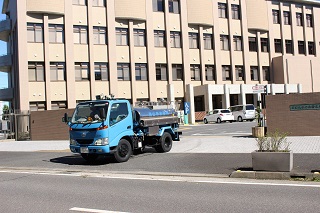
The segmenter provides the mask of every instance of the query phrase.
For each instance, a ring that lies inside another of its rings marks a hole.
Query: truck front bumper
[[[102,146],[82,146],[70,145],[70,151],[74,153],[93,154],[112,154],[115,152],[115,148],[113,151],[108,145]]]

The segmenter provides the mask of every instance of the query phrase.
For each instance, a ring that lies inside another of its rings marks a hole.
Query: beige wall
[[[247,8],[246,6],[247,13],[246,20],[247,18],[248,29],[255,29],[264,30],[268,30],[269,23],[267,18],[268,18],[267,8],[266,1],[264,0],[246,0]]]
[[[47,0],[43,1],[33,0],[27,0],[27,11],[30,12],[36,12],[47,13],[51,13],[64,14],[64,0]]]
[[[145,0],[137,0],[133,1],[131,0],[116,0],[115,3],[115,14],[116,18],[136,19],[140,19],[145,20],[146,18],[146,12],[145,7],[146,9],[146,4]]]
[[[204,0],[189,0],[188,2],[187,0],[188,14],[188,23],[193,24],[213,25],[212,7],[212,1]]]

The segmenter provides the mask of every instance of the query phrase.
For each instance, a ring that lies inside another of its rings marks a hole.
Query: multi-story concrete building
[[[255,85],[267,85],[270,93],[320,92],[320,2],[307,0],[142,0],[4,0],[2,11],[8,18],[0,23],[0,39],[8,43],[8,54],[0,57],[0,70],[9,73],[9,88],[0,90],[0,100],[11,101],[12,108],[22,110],[49,110],[63,108],[74,108],[79,101],[94,99],[99,94],[113,94],[117,97],[130,99],[132,103],[139,101],[155,101],[164,98],[171,102],[191,102],[191,111],[205,111],[242,103],[256,103],[258,96],[251,87]]]

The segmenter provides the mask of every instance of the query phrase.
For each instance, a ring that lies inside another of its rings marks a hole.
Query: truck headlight
[[[95,141],[95,145],[108,145],[108,138],[100,138],[102,139],[98,139]]]
[[[77,141],[73,139],[70,139],[70,145],[77,145]]]

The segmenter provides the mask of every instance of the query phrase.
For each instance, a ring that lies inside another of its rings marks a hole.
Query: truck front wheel
[[[125,139],[121,139],[119,142],[118,146],[115,153],[114,152],[114,156],[117,162],[119,162],[119,163],[128,161],[128,160],[132,154],[132,147],[130,143]]]
[[[163,132],[165,133],[161,136],[159,140],[160,144],[155,147],[156,151],[159,152],[163,153],[164,152],[169,152],[171,150],[172,146],[172,139],[171,135],[167,132]]]

